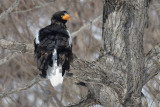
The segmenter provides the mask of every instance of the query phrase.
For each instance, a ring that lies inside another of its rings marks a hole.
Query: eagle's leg
[[[39,75],[43,78],[46,78],[47,74],[46,75],[46,70],[45,72],[43,69],[42,74]]]

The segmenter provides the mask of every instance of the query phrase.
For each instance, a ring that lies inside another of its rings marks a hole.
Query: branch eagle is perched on
[[[69,15],[66,11],[59,11],[54,14],[51,19],[51,24],[47,26],[44,28],[40,29],[39,34],[35,39],[34,42],[35,49],[34,52],[37,63],[37,65],[38,69],[42,72],[41,76],[43,77],[47,77],[50,81],[52,85],[52,86],[56,87],[58,85],[63,82],[63,77],[65,73],[66,69],[68,72],[70,68],[70,63],[72,60],[72,40],[69,32],[67,29],[66,25],[65,25],[67,21],[71,19]]]

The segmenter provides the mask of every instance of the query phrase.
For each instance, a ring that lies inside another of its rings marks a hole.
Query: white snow
[[[94,38],[100,41],[102,40],[102,36],[101,35],[102,33],[100,28],[95,25],[92,25],[92,33]]]
[[[69,35],[68,42],[69,40],[69,45],[71,48],[72,43],[72,39],[69,31],[67,29],[67,31]]]
[[[80,0],[80,2],[84,2],[84,0]]]
[[[47,70],[47,77],[50,81],[52,85],[54,88],[58,86],[59,85],[61,85],[63,81],[62,72],[62,67],[60,64],[58,67],[57,62],[57,51],[55,48],[54,51],[52,54],[53,56],[52,55],[53,63],[52,67],[49,66]]]

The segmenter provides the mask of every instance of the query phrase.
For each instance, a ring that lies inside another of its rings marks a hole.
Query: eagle
[[[69,20],[71,20],[71,18],[67,11],[60,11],[53,14],[53,15],[51,19],[51,24],[39,30],[39,34],[36,37],[34,41],[34,46],[35,48],[34,53],[35,59],[37,63],[37,68],[42,72],[40,75],[45,78],[48,78],[50,81],[53,87],[55,87],[62,84],[63,80],[63,76],[64,76],[66,71],[69,71],[70,67],[70,64],[72,60],[72,39],[70,35],[70,32],[67,30],[66,23]]]

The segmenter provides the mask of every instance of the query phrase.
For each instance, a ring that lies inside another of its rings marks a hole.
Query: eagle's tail
[[[60,65],[57,65],[57,51],[55,48],[54,51],[52,54],[53,63],[52,67],[49,66],[47,70],[47,77],[50,81],[52,85],[54,88],[62,84],[63,80],[62,73],[62,65],[58,64]]]

